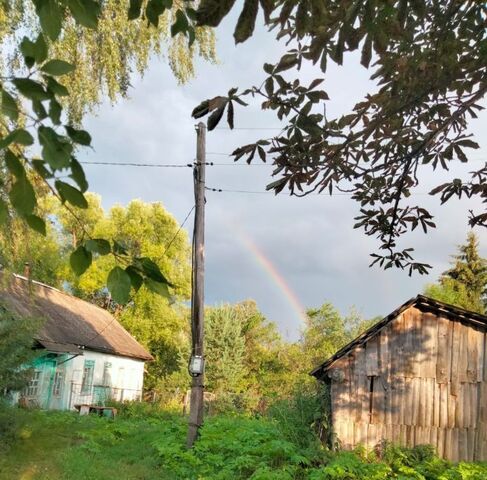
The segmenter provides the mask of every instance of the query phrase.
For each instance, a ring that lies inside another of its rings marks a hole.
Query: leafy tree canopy
[[[167,296],[173,285],[162,273],[156,263],[114,240],[93,237],[76,210],[90,207],[85,194],[88,189],[88,182],[76,155],[80,148],[91,146],[91,135],[76,124],[84,108],[99,102],[98,92],[105,86],[112,97],[127,90],[129,69],[135,65],[141,72],[145,69],[150,53],[159,51],[168,29],[176,47],[171,63],[182,79],[191,68],[191,53],[197,44],[203,56],[212,56],[211,34],[195,25],[195,11],[188,2],[183,3],[170,0],[131,0],[127,3],[92,0],[35,0],[32,4],[21,0],[3,2],[0,8],[0,38],[7,58],[12,52],[12,60],[3,59],[6,70],[0,86],[0,195],[0,226],[16,217],[32,230],[44,235],[48,233],[45,216],[39,206],[46,189],[61,202],[81,232],[74,239],[74,250],[70,256],[70,266],[78,277],[89,268],[95,257],[107,255],[116,260],[106,279],[106,284],[113,298],[122,303],[129,298],[131,289],[138,290],[142,284]],[[126,23],[133,20],[137,25]],[[156,30],[141,32],[148,28]]]
[[[4,306],[0,304],[0,396],[7,390],[18,390],[25,386],[29,376],[30,372],[27,368],[21,368],[29,364],[35,358],[36,353],[33,349],[33,336],[41,326],[40,320],[26,317],[20,317],[12,313]]]
[[[149,61],[153,55],[165,56],[178,82],[185,82],[195,75],[194,60],[196,54],[211,62],[215,60],[215,43],[212,29],[202,27],[196,28],[194,44],[190,46],[182,35],[171,37],[171,26],[174,22],[181,2],[171,2],[173,7],[165,9],[156,25],[148,26],[146,19],[133,20],[128,16],[129,6],[135,2],[110,0],[102,2],[85,2],[92,12],[77,16],[73,13],[65,17],[59,37],[54,42],[49,35],[45,37],[46,45],[53,57],[74,65],[77,70],[64,77],[62,83],[71,94],[63,99],[62,104],[67,106],[70,118],[79,122],[84,114],[102,101],[105,95],[113,102],[120,96],[127,96],[134,70],[141,75],[147,70]],[[34,37],[38,34],[40,26],[47,24],[48,32],[54,32],[60,21],[53,11],[51,20],[40,13],[49,8],[54,10],[68,7],[77,12],[74,2],[35,2],[18,0],[2,2],[0,6],[0,43],[3,54],[1,58],[0,71],[6,74],[15,74],[25,71],[22,55],[32,50],[24,40],[24,47],[12,52],[11,46],[21,42],[24,36]],[[84,28],[94,25],[97,17],[97,28]],[[146,9],[148,2],[144,0],[142,8]]]
[[[277,61],[265,64],[263,81],[239,94],[235,87],[225,95],[204,101],[192,111],[195,118],[208,115],[208,129],[214,129],[226,111],[229,126],[233,129],[235,105],[246,105],[244,98],[262,98],[261,109],[274,111],[278,119],[286,121],[282,133],[239,148],[233,152],[236,161],[243,157],[250,163],[257,153],[263,161],[271,159],[277,179],[267,186],[277,194],[286,188],[291,194],[302,196],[314,192],[348,191],[361,207],[354,226],[379,239],[380,246],[371,263],[387,268],[397,267],[426,274],[430,265],[413,260],[412,249],[399,247],[397,240],[400,236],[419,227],[426,232],[435,227],[432,214],[408,197],[419,183],[423,171],[446,170],[451,161],[468,162],[469,149],[479,147],[467,132],[468,121],[482,110],[480,103],[487,91],[487,7],[483,1],[421,1],[409,0],[379,1],[249,0],[244,2],[233,36],[238,44],[252,36],[259,8],[263,11],[266,23],[287,46],[287,52]],[[327,118],[323,108],[331,101],[326,91],[322,89],[324,78],[317,78],[308,85],[302,85],[297,72],[307,63],[319,66],[324,75],[330,62],[341,65],[356,51],[361,52],[361,65],[369,70],[377,88],[354,106],[351,112],[337,118]],[[437,186],[429,193],[440,196],[442,204],[453,198],[478,196],[487,202],[487,167],[483,166],[466,179],[455,179]],[[202,0],[195,16],[199,25],[217,26],[237,2],[233,1]],[[487,225],[487,212],[471,212],[470,225]]]

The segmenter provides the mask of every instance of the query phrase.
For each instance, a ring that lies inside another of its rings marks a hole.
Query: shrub
[[[276,421],[281,434],[288,440],[302,448],[316,448],[316,445],[319,441],[317,433],[324,428],[327,431],[326,397],[323,391],[317,393],[317,387],[301,387],[296,389],[294,393],[290,398],[278,400],[271,405],[268,410],[267,415]]]

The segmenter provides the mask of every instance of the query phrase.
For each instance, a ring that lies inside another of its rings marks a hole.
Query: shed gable
[[[403,445],[433,444],[440,455],[452,460],[487,460],[487,452],[487,382],[486,327],[476,319],[457,317],[441,310],[435,312],[420,304],[414,303],[402,309],[376,329],[365,334],[362,341],[352,342],[342,354],[334,358],[320,374],[330,384],[332,424],[337,438],[344,448],[352,448],[360,443],[372,448],[384,439]]]

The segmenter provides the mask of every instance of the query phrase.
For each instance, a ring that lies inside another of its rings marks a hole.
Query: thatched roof
[[[2,285],[0,289],[0,301],[17,314],[27,316],[44,318],[43,326],[35,338],[38,343],[49,351],[72,353],[81,353],[85,349],[145,360],[154,359],[122,326],[109,312],[97,306],[54,288],[18,275],[13,275],[6,285]]]
[[[320,365],[309,373],[317,378],[322,378],[328,369],[331,368],[336,361],[346,355],[356,347],[360,345],[363,345],[376,335],[388,324],[395,318],[407,309],[413,306],[422,311],[428,311],[440,316],[472,325],[478,327],[487,328],[487,316],[470,311],[421,295],[417,296],[409,300],[378,322],[342,348]]]

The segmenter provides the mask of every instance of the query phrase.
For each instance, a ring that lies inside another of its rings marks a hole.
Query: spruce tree
[[[453,256],[452,267],[443,273],[438,284],[431,285],[426,288],[425,293],[432,297],[478,313],[485,313],[487,304],[487,260],[481,257],[478,250],[478,240],[474,232],[469,232],[466,243],[458,247],[459,254]]]

